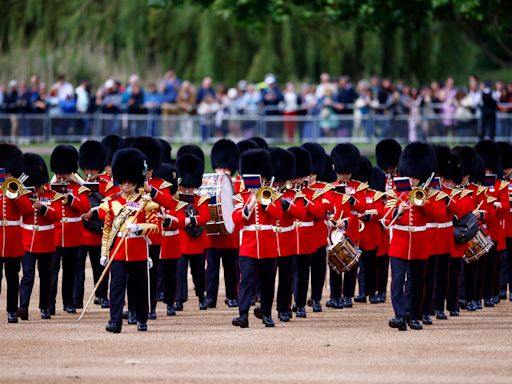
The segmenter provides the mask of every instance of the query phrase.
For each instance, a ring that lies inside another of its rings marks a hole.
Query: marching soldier
[[[31,153],[27,153],[22,156],[24,172],[28,177],[24,185],[35,189],[31,198],[33,202],[31,211],[23,215],[22,219],[24,256],[22,260],[23,276],[20,285],[20,303],[17,316],[23,320],[28,320],[28,310],[35,277],[36,261],[40,279],[39,294],[39,307],[42,319],[51,319],[51,303],[50,299],[51,281],[51,265],[56,246],[54,240],[55,225],[60,221],[62,213],[62,202],[63,196],[56,192],[49,189],[47,185],[49,178],[48,172],[45,162],[41,156]]]
[[[76,174],[78,167],[78,152],[72,145],[59,145],[53,150],[50,160],[50,166],[54,174],[51,187],[59,190],[64,196],[61,207],[62,211],[61,219],[55,229],[55,240],[57,248],[52,260],[51,311],[54,315],[60,265],[62,260],[63,275],[62,280],[62,295],[64,311],[68,313],[76,313],[73,298],[75,283],[76,266],[79,249],[82,244],[83,227],[82,222],[82,215],[90,211],[90,205],[88,197],[90,190],[80,184]]]
[[[101,175],[104,177],[111,181],[112,181],[112,160],[114,155],[119,149],[123,149],[128,147],[127,142],[122,137],[115,135],[111,134],[104,137],[101,141],[101,143],[104,149],[106,158],[105,172]],[[111,194],[110,189],[106,189],[107,196],[119,192],[118,186]]]
[[[101,204],[101,208],[105,213],[105,221],[102,240],[102,248],[101,265],[106,266],[111,263],[110,272],[111,276],[110,287],[110,319],[106,327],[106,331],[114,333],[121,333],[122,323],[122,313],[128,276],[133,286],[133,298],[138,331],[147,331],[148,303],[148,270],[152,267],[148,249],[148,236],[160,232],[159,221],[157,216],[158,204],[152,202],[149,196],[142,193],[146,178],[146,170],[145,157],[141,151],[131,148],[118,150],[113,158],[112,169],[114,181],[119,184],[121,192],[113,196]]]

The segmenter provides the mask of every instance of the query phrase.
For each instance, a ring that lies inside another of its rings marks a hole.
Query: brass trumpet
[[[428,199],[428,193],[425,189],[419,188],[413,188],[408,194],[408,199],[411,204],[415,206],[424,206],[426,203]]]
[[[279,194],[274,188],[267,186],[266,186],[259,188],[256,192],[256,198],[258,202],[263,205],[269,205],[279,198]]]
[[[10,199],[16,199],[24,188],[23,182],[29,178],[24,174],[22,174],[19,179],[14,177],[9,177],[2,183],[1,188],[5,196]]]

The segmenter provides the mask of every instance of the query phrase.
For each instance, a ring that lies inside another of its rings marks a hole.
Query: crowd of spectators
[[[404,83],[374,76],[353,83],[348,76],[333,77],[326,73],[321,74],[318,84],[286,82],[281,86],[274,74],[267,74],[261,83],[253,83],[241,80],[231,89],[222,83],[214,84],[210,77],[205,77],[198,86],[180,78],[170,69],[159,81],[142,83],[138,75],[132,74],[125,85],[116,78],[109,78],[95,90],[86,79],[75,87],[62,75],[49,87],[34,74],[28,82],[11,80],[6,84],[0,83],[0,133],[4,136],[30,137],[43,129],[44,119],[33,118],[44,113],[53,118],[52,134],[64,135],[71,131],[86,136],[92,134],[92,123],[101,116],[101,133],[148,134],[170,136],[178,134],[185,140],[191,139],[197,126],[202,140],[220,136],[248,137],[258,133],[259,122],[264,121],[264,135],[292,142],[297,138],[332,137],[360,137],[369,141],[383,137],[403,137],[410,141],[437,136],[510,136],[512,125],[510,117],[497,119],[503,113],[512,113],[512,83],[481,81],[474,75],[469,76],[467,84],[456,85],[452,78],[417,88]]]

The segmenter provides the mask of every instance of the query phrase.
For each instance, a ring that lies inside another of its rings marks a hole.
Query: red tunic
[[[147,182],[152,188],[151,196],[153,201],[154,202],[164,208],[169,209],[172,211],[175,209],[177,202],[172,198],[170,190],[171,184],[163,179],[151,177]],[[162,236],[160,232],[149,236],[149,240],[151,245],[161,245],[162,241]],[[162,219],[159,215],[159,227],[163,226],[162,225]]]
[[[469,189],[453,189],[450,195],[451,199],[448,207],[450,211],[455,217],[459,219],[472,212],[476,209],[477,205],[475,196],[473,190]],[[463,257],[468,247],[468,243],[459,243],[454,241],[454,245],[452,253],[452,257],[459,258]]]
[[[382,227],[380,223],[380,219],[382,214],[382,206],[383,208],[382,199],[385,193],[366,188],[363,192],[367,209],[362,215],[361,220],[363,220],[364,228],[360,235],[360,247],[362,250],[369,251],[376,250],[382,242]]]
[[[512,207],[511,207],[505,219],[505,237],[507,238],[511,238],[512,236]],[[512,201],[512,181],[509,181],[508,184],[507,189],[509,197],[509,202]]]
[[[181,250],[180,233],[183,229],[185,225],[185,215],[184,208],[187,204],[175,200],[176,202],[175,210],[160,208],[163,216],[162,241],[160,255],[160,259],[179,259],[182,254]]]
[[[296,226],[295,230],[298,243],[297,254],[305,255],[314,253],[318,248],[318,242],[316,238],[317,233],[314,227],[314,220],[322,220],[325,216],[325,209],[322,203],[322,199],[318,199],[313,200],[314,190],[307,188],[303,188],[300,193],[295,195],[294,200],[296,205],[304,208],[306,213],[304,218],[301,220],[296,220],[295,225]],[[306,197],[301,197],[303,195]]]
[[[428,192],[428,201],[431,208],[428,212],[427,233],[428,238],[429,256],[447,254],[451,254],[453,249],[453,228],[452,215],[447,208],[446,197],[448,197],[445,191],[430,189]]]
[[[204,229],[201,235],[197,237],[191,236],[185,229],[180,231],[181,251],[183,255],[187,255],[202,254],[207,248],[207,240],[206,229]],[[195,215],[196,225],[200,227],[205,227],[206,223],[210,220],[210,213],[208,203],[210,199],[208,195],[201,196],[197,195],[194,195],[194,201],[193,206],[198,215]],[[187,210],[187,206],[183,209]]]
[[[282,195],[281,199],[288,201],[290,204],[288,210],[284,211],[282,217],[276,221],[275,228],[277,235],[277,244],[279,257],[293,256],[298,254],[298,234],[296,231],[296,220],[304,221],[306,217],[306,212],[303,201],[296,203],[293,201],[296,193],[292,191],[288,190]]]
[[[322,182],[316,182],[308,187],[313,190],[315,194],[313,200],[319,199],[322,201],[326,200],[326,204],[323,204],[324,208],[324,212],[323,217],[314,219],[315,236],[315,240],[317,244],[317,248],[327,246],[327,242],[328,230],[326,222],[326,217],[328,213],[333,211],[333,205],[331,200],[334,200],[330,184]]]
[[[508,181],[496,180],[495,185],[488,188],[487,194],[496,200],[490,199],[489,201],[495,209],[497,219],[494,224],[489,226],[489,231],[493,240],[498,242],[497,245],[497,251],[502,251],[506,249],[505,236],[505,220],[510,211],[510,204],[508,190]]]
[[[33,212],[32,204],[28,196],[29,191],[23,190],[16,199],[11,199],[4,195],[2,190],[0,187],[0,257],[20,257],[24,255],[24,250],[22,238],[23,236],[21,216]]]

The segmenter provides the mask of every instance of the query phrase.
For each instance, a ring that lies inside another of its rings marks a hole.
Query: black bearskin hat
[[[198,146],[194,144],[190,144],[188,145],[184,145],[179,148],[177,154],[177,159],[185,154],[192,154],[196,156],[200,160],[204,163],[205,159],[204,153],[202,149]]]
[[[309,176],[312,172],[312,161],[310,153],[304,148],[300,147],[290,147],[288,150],[294,154],[295,158],[295,178],[301,178]]]
[[[105,150],[103,146],[99,141],[93,140],[90,140],[83,142],[79,149],[79,166],[82,170],[89,169],[94,170],[103,171],[106,164],[106,157]]]
[[[38,187],[44,185],[49,182],[49,177],[48,170],[46,164],[44,160],[40,155],[33,153],[24,153],[23,156],[23,172],[29,177],[24,183],[25,186],[30,187]]]
[[[147,166],[149,170],[155,170],[161,165],[162,161],[162,156],[163,150],[160,141],[152,137],[148,136],[142,136],[140,137],[136,137],[131,144],[131,148],[139,149],[145,156],[147,162]]]
[[[372,189],[383,192],[385,191],[386,183],[386,176],[382,169],[378,167],[374,166],[373,168],[372,166],[372,174],[371,179],[369,184]]]
[[[264,149],[269,149],[269,146],[265,139],[261,137],[257,136],[253,137],[250,139],[252,140],[257,144],[259,148]]]
[[[326,155],[325,160],[325,164],[324,171],[320,174],[317,177],[318,180],[327,183],[331,183],[336,181],[337,177],[336,173],[334,169],[334,165],[333,161],[329,155]]]
[[[146,157],[143,152],[135,148],[125,148],[117,151],[114,155],[112,162],[112,170],[113,178],[116,183],[121,184],[126,181],[130,181],[135,183],[140,187],[144,186],[146,178],[147,165],[146,164]]]
[[[440,175],[444,178],[448,180],[453,180],[457,186],[460,184],[464,175],[463,174],[463,168],[462,163],[459,157],[456,155],[452,153],[450,156],[449,165],[449,172],[445,172],[447,173]]]
[[[201,187],[204,170],[204,163],[195,155],[191,153],[184,153],[186,154],[178,155],[176,162],[176,167],[178,170],[178,174],[181,179],[181,186],[189,188],[197,188]]]
[[[474,148],[467,146],[460,146],[453,149],[453,153],[459,156],[463,170],[463,175],[472,175],[476,173],[477,161],[477,154]]]
[[[170,144],[165,140],[161,138],[160,137],[159,141],[162,147],[162,163],[166,163],[170,164],[172,160],[172,148]]]
[[[246,151],[249,150],[256,149],[260,148],[258,144],[254,141],[250,139],[245,139],[247,140],[242,140],[237,143],[237,147],[238,147],[240,155]]]
[[[501,164],[503,169],[507,169],[512,168],[512,146],[510,143],[506,142],[497,142],[498,147],[500,151],[501,159]]]
[[[106,165],[111,165],[113,156],[117,150],[127,148],[128,146],[126,140],[119,136],[113,134],[105,136],[101,141],[105,151],[106,159]]]
[[[476,164],[473,170],[473,172],[470,176],[470,181],[476,183],[481,183],[484,181],[486,172],[485,171],[485,162],[483,158],[479,155],[477,155],[475,162]]]
[[[213,146],[211,150],[211,164],[213,169],[220,168],[226,168],[230,170],[232,175],[234,175],[238,169],[239,156],[239,151],[237,146],[232,140],[226,139],[219,139]]]
[[[290,151],[278,147],[274,147],[270,149],[272,165],[273,175],[276,182],[283,182],[291,180],[295,178],[294,172],[296,168],[296,162],[295,155]]]
[[[4,168],[6,173],[8,173],[17,178],[21,175],[23,166],[22,159],[23,153],[17,146],[5,143],[0,143],[0,168]]]
[[[354,174],[357,170],[360,153],[357,147],[350,143],[343,143],[335,146],[331,153],[331,157],[333,161],[335,166],[335,170],[337,174]]]
[[[401,154],[398,166],[398,170],[401,176],[410,177],[418,179],[422,182],[426,181],[436,169],[436,156],[434,148],[428,144],[420,142],[414,142],[407,145]]]
[[[306,149],[310,153],[312,161],[312,174],[316,175],[320,175],[324,172],[326,159],[326,153],[324,148],[318,143],[309,142],[303,144],[302,147]]]
[[[68,174],[72,173],[77,172],[78,166],[78,152],[74,146],[68,145],[58,145],[53,151],[51,155],[50,162],[50,170],[56,174]]]
[[[272,164],[271,157],[269,151],[262,149],[252,149],[254,150],[249,150],[243,153],[240,158],[240,175],[258,174],[269,182],[272,177]]]
[[[498,146],[494,141],[490,140],[482,140],[475,145],[475,149],[477,152],[483,159],[485,163],[485,167],[489,169],[494,173],[499,173],[501,169],[501,164],[500,152]]]
[[[394,139],[388,138],[380,141],[376,146],[375,152],[376,152],[377,165],[385,172],[392,168],[397,168],[399,160],[402,150],[401,145]]]
[[[123,139],[126,141],[128,147],[131,147],[133,142],[135,139],[135,137],[133,136],[128,136]]]
[[[158,169],[154,171],[153,176],[164,180],[172,184],[170,188],[171,195],[175,194],[178,188],[178,171],[176,167],[172,165],[167,163],[163,163]]]
[[[372,173],[372,166],[371,162],[367,157],[363,156],[361,156],[359,160],[357,172],[351,177],[356,180],[363,182],[369,183],[371,181]]]
[[[450,163],[452,155],[451,151],[449,147],[445,145],[435,145],[434,147],[436,154],[436,161],[437,165],[436,170],[436,174],[444,178],[449,178],[451,168]]]

